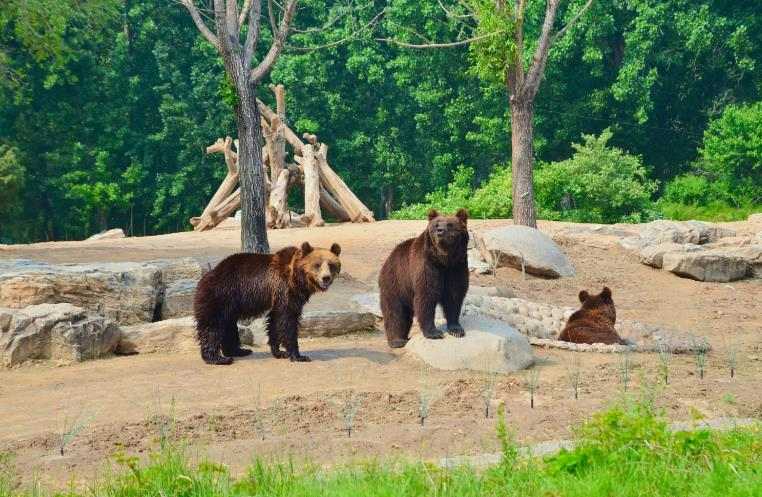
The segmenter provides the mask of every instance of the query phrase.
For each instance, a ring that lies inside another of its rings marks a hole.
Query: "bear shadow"
[[[396,360],[398,357],[391,353],[383,352],[370,349],[354,347],[346,349],[330,349],[302,350],[301,352],[309,357],[314,362],[325,362],[348,358],[364,358],[373,363],[383,365],[388,364]],[[242,361],[261,360],[270,359],[275,360],[269,351],[254,350],[252,354],[246,357],[236,358],[236,362]],[[280,359],[287,361],[287,359]]]

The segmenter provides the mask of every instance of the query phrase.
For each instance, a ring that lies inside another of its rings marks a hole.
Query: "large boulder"
[[[331,337],[372,331],[376,329],[376,317],[372,312],[353,310],[335,310],[329,311],[316,310],[303,312],[299,327],[299,337]],[[266,317],[239,321],[239,326],[243,344],[257,344],[266,342]]]
[[[194,279],[179,279],[169,284],[165,289],[160,312],[162,321],[163,320],[193,315],[193,301],[198,280]]]
[[[574,268],[555,242],[549,237],[537,229],[523,226],[507,226],[475,233],[475,243],[485,261],[494,260],[496,267],[512,267],[520,270],[524,269],[528,273],[540,276],[555,278],[575,275]]]
[[[707,250],[698,252],[670,252],[663,255],[662,268],[679,276],[707,282],[728,282],[743,279],[749,274],[751,269],[749,263],[741,257],[724,252]]]
[[[20,309],[0,308],[0,363],[5,366],[13,366],[28,360],[43,359],[77,362],[104,356],[114,351],[120,339],[120,331],[116,324],[102,316],[92,314],[81,308],[66,303],[33,305]]]
[[[202,266],[192,258],[141,262],[119,262],[80,264],[53,264],[24,260],[14,260],[0,261],[0,306],[16,308],[45,303],[70,303],[102,315],[125,325],[154,321],[162,318],[162,307],[168,287],[181,280],[199,280],[203,271]],[[185,293],[187,297],[187,287],[190,283],[185,282]]]
[[[534,363],[532,350],[527,338],[508,325],[500,321],[477,315],[467,315],[460,319],[465,331],[465,337],[457,338],[446,334],[444,339],[428,339],[419,334],[414,334],[405,346],[405,351],[436,369],[445,370],[454,370],[465,369],[477,371],[506,373],[525,369]]]
[[[639,250],[645,247],[668,243],[701,245],[714,242],[724,237],[735,236],[735,231],[702,221],[686,221],[682,222],[666,220],[657,220],[640,226],[639,235],[622,239],[619,243],[625,248],[631,250]]]
[[[693,244],[684,244],[669,242],[643,247],[639,252],[640,262],[644,264],[657,268],[662,268],[663,264],[663,258],[665,254],[675,252],[680,253],[695,252],[703,250],[701,246]]]

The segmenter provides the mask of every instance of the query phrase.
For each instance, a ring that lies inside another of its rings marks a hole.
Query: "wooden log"
[[[275,115],[269,127],[270,132],[266,137],[266,147],[268,151],[269,162],[270,166],[271,182],[275,183],[281,172],[286,166],[285,162],[286,154],[286,143],[284,135],[284,127],[279,117]]]
[[[344,182],[329,166],[327,160],[327,146],[322,143],[315,157],[319,167],[322,183],[326,188],[346,211],[352,222],[371,222],[375,221],[373,214],[354,194],[347,186]]]
[[[285,88],[281,83],[277,85],[270,85],[270,88],[273,92],[275,96],[276,102],[276,112],[282,123],[286,123],[286,109]]]
[[[289,127],[284,125],[284,136],[286,140],[293,148],[296,154],[301,154],[304,144],[298,136]],[[278,115],[265,104],[258,99],[256,100],[262,115],[267,121],[272,122],[272,119]]]
[[[289,226],[290,218],[289,212],[287,206],[288,195],[289,169],[283,169],[272,188],[269,201],[268,208],[272,222],[273,228],[284,228]]]
[[[320,206],[320,173],[316,162],[315,151],[313,145],[306,145],[303,149],[304,188],[305,202],[305,216],[309,218],[309,226],[323,226],[325,223],[322,217]]]
[[[347,212],[329,192],[328,192],[322,184],[320,187],[320,207],[340,222],[347,222],[352,220]]]
[[[231,148],[233,141],[230,137],[226,137],[224,140],[220,138],[206,149],[206,153],[215,153],[220,152],[224,154],[225,160],[228,170],[226,176],[209,202],[202,213],[199,220],[194,223],[195,218],[191,218],[191,222],[194,226],[194,230],[203,230],[205,226],[211,222],[209,215],[212,210],[218,207],[221,201],[231,193],[236,186],[238,181],[237,155]]]

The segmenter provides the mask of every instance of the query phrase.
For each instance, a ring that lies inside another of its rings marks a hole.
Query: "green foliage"
[[[762,203],[762,101],[748,106],[728,106],[719,118],[710,122],[704,136],[698,168],[706,172],[726,193],[730,200],[737,205],[742,202]]]
[[[470,0],[469,4],[477,21],[474,37],[479,39],[469,45],[469,54],[474,64],[470,71],[478,77],[488,82],[503,84],[507,69],[516,59],[516,48],[513,33],[516,21],[511,2],[496,2],[488,0]]]
[[[600,136],[583,135],[583,144],[572,144],[575,153],[571,158],[564,161],[540,165],[535,178],[536,201],[540,208],[541,215],[549,219],[568,220],[580,222],[599,222],[608,223],[626,221],[639,221],[646,217],[652,193],[656,190],[656,182],[648,179],[646,170],[640,158],[608,145],[612,132],[605,129]]]
[[[6,215],[17,207],[18,197],[25,180],[25,169],[21,163],[18,156],[18,150],[8,146],[0,145],[0,214]]]

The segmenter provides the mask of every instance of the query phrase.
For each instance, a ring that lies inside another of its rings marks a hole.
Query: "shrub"
[[[542,218],[583,222],[599,222],[608,223],[626,221],[640,221],[649,216],[651,197],[658,183],[647,178],[647,171],[640,158],[608,145],[613,133],[605,129],[600,136],[583,135],[583,144],[572,144],[575,152],[571,158],[560,162],[540,164],[535,175],[536,200]]]

